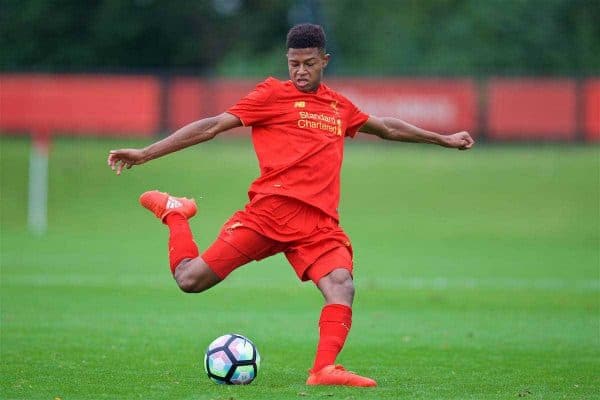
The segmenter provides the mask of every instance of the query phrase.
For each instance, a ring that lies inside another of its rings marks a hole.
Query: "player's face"
[[[323,70],[329,61],[330,55],[323,52],[316,48],[307,48],[301,49],[289,48],[287,54],[288,66],[290,78],[298,90],[305,92],[315,92],[318,88],[323,74]]]

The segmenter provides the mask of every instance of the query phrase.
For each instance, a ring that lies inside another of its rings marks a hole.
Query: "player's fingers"
[[[468,138],[463,138],[458,148],[460,150],[466,150],[470,148],[470,145],[468,140],[466,139]]]
[[[119,158],[117,154],[115,154],[113,150],[109,154],[108,159],[108,163],[114,171],[115,168],[115,165],[119,162]]]
[[[124,166],[124,162],[122,161],[120,161],[117,166],[117,170],[116,174],[119,175],[120,175],[122,170]]]
[[[119,166],[122,161],[118,159],[115,159],[112,161],[111,168],[113,171],[118,168],[119,168]]]

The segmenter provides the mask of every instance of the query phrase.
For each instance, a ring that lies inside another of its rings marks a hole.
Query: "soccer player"
[[[213,139],[217,134],[243,125],[252,127],[252,138],[260,168],[260,176],[249,187],[249,200],[244,209],[235,213],[224,225],[216,240],[200,255],[187,221],[194,216],[197,210],[194,200],[155,191],[144,192],[140,198],[141,205],[154,213],[169,229],[169,252],[170,268],[179,287],[186,292],[202,292],[224,280],[233,270],[247,263],[283,252],[301,281],[312,280],[325,298],[319,321],[319,337],[315,359],[307,380],[306,385],[377,386],[375,381],[346,370],[335,362],[351,327],[354,290],[352,248],[349,238],[339,225],[338,207],[340,186],[340,171],[345,137],[354,137],[358,131],[374,135],[386,140],[428,143],[461,150],[470,149],[475,143],[467,132],[444,135],[424,130],[395,118],[382,118],[361,112],[351,101],[322,83],[323,73],[331,57],[326,53],[325,33],[319,25],[302,24],[292,27],[287,36],[287,60],[290,79],[285,82],[269,77],[225,113],[190,123],[165,138],[142,149],[110,150],[108,163],[118,176],[124,168],[130,168],[193,145]]]

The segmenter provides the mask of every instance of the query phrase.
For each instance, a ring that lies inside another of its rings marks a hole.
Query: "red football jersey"
[[[340,173],[343,157],[344,136],[353,137],[357,131],[368,119],[368,115],[362,112],[349,100],[321,83],[316,93],[305,93],[298,90],[291,81],[281,81],[274,78],[268,78],[226,112],[239,117],[244,126],[251,126],[253,143],[258,159],[261,175],[251,184],[248,194],[251,200],[256,196],[276,194],[295,198],[320,209],[337,220],[339,218],[337,209],[340,195]]]

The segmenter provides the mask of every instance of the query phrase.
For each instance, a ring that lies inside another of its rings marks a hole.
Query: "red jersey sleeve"
[[[356,107],[349,99],[343,98],[346,103],[347,103],[349,111],[348,116],[348,124],[346,129],[345,136],[354,137],[362,125],[369,119],[369,115],[363,112]]]
[[[228,109],[227,112],[236,116],[241,120],[244,126],[248,126],[259,125],[260,123],[277,114],[277,111],[274,107],[275,94],[278,81],[270,77],[256,86],[254,90],[241,99],[233,106]]]

